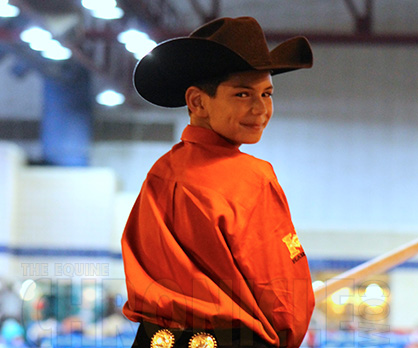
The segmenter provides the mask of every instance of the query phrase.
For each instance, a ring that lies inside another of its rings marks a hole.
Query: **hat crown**
[[[264,34],[262,29],[256,20],[251,17],[240,17],[238,18],[223,18],[212,21],[197,29],[190,34],[190,38],[200,38],[213,41],[226,47],[242,57],[251,65],[255,67],[269,66],[271,62],[270,54]]]

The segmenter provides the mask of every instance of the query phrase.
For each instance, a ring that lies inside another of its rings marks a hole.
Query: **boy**
[[[301,37],[290,39],[269,52],[261,27],[252,17],[223,18],[210,22],[193,32],[189,37],[170,40],[160,44],[137,64],[134,75],[135,87],[139,94],[151,103],[166,107],[188,106],[190,123],[183,132],[182,141],[156,162],[148,174],[128,220],[122,239],[122,247],[128,293],[124,312],[128,319],[141,322],[133,347],[299,347],[307,330],[314,303],[308,264],[292,223],[286,199],[270,164],[240,152],[239,145],[258,142],[273,113],[271,76],[293,70],[312,67],[312,52],[306,39]]]

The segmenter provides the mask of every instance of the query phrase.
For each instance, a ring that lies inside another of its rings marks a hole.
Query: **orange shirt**
[[[286,198],[269,163],[244,153],[211,130],[188,125],[182,134],[182,141],[156,162],[148,174],[128,220],[122,239],[122,249],[128,293],[128,300],[124,307],[124,314],[132,321],[146,321],[166,327],[214,329],[247,326],[271,344],[279,345],[278,331],[287,330],[287,347],[296,347],[300,345],[306,332],[314,306],[314,300],[307,260],[292,223]]]

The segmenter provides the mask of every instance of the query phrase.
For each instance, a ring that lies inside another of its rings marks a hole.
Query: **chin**
[[[247,140],[242,142],[242,144],[255,144],[259,142],[260,141],[260,137],[256,139]]]

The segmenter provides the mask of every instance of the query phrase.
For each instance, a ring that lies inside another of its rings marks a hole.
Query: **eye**
[[[240,92],[235,95],[238,97],[242,97],[240,98],[248,97],[249,95],[249,93],[247,92]]]
[[[264,97],[268,97],[268,98],[273,96],[273,92],[265,92],[261,95]]]

